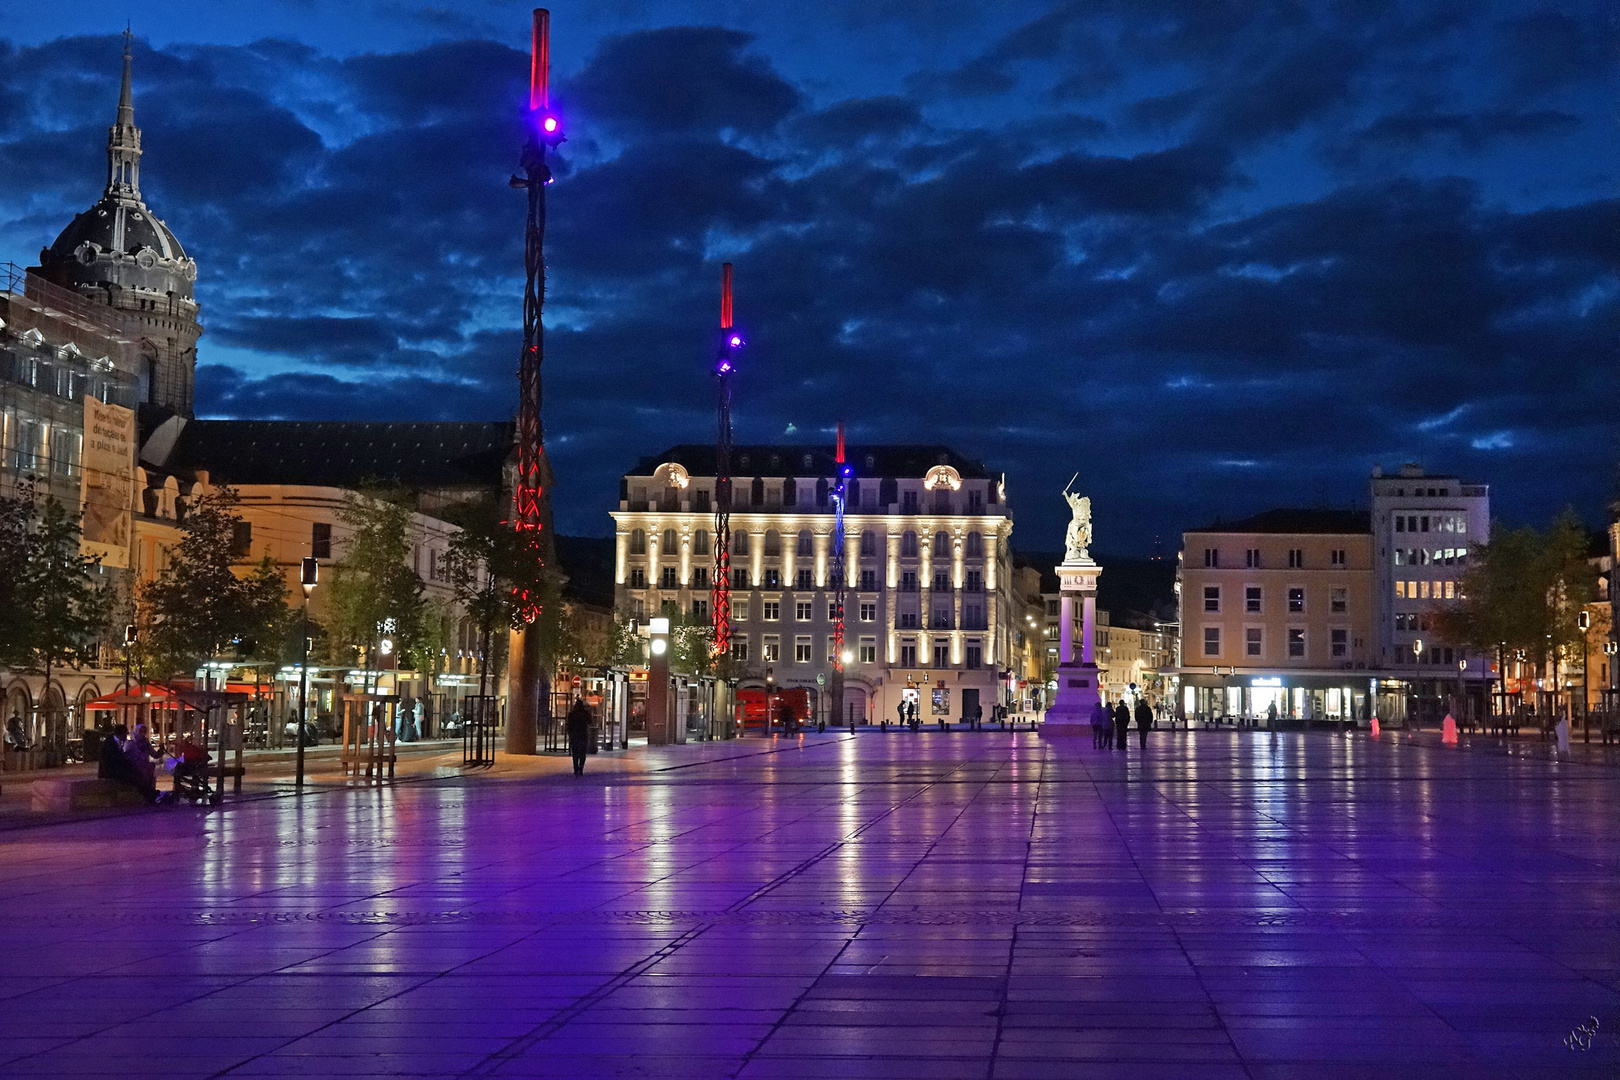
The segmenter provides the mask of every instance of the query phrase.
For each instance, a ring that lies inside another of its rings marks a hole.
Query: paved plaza
[[[222,811],[146,811],[0,834],[0,1075],[193,1078],[276,1076],[1134,1078],[1551,1077],[1620,1075],[1620,770],[1609,762],[1360,736],[1158,733],[1145,756],[1044,741],[1029,733],[871,733],[649,749],[593,764],[587,776],[443,778],[242,803]],[[1593,1015],[1600,1021],[1586,1051],[1566,1048],[1566,1035]]]

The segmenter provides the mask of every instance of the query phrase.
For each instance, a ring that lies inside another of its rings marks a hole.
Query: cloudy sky
[[[553,6],[554,76],[570,130],[550,195],[546,421],[562,529],[602,534],[622,470],[667,444],[713,439],[713,384],[707,375],[720,262],[736,263],[738,315],[752,341],[736,390],[740,441],[826,440],[842,418],[856,441],[943,441],[1006,472],[1022,546],[1056,548],[1066,512],[1057,492],[1075,470],[1095,500],[1101,549],[1146,553],[1158,534],[1173,553],[1181,529],[1271,506],[1363,503],[1369,468],[1412,460],[1492,484],[1499,517],[1541,522],[1565,504],[1598,522],[1620,459],[1620,235],[1617,22],[1605,0],[1357,0],[1257,3],[1247,0],[676,2],[604,0]],[[486,0],[211,0],[205,3],[31,4],[0,8],[0,258],[25,263],[100,192],[125,17],[137,33],[137,121],[144,131],[143,190],[198,261],[204,318],[199,411],[236,417],[490,419],[512,414],[520,311],[522,194],[512,191],[527,63],[528,5]]]

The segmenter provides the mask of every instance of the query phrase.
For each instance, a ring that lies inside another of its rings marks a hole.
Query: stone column
[[[1094,646],[1096,611],[1096,594],[1094,589],[1083,594],[1082,621],[1082,645],[1081,664],[1094,665]]]
[[[1055,674],[1057,685],[1056,697],[1047,711],[1041,730],[1042,735],[1050,737],[1089,734],[1091,713],[1099,697],[1099,672],[1094,662],[1095,606],[1097,583],[1102,568],[1090,559],[1063,562],[1056,568],[1061,588],[1060,613],[1060,663]],[[1082,615],[1079,657],[1074,656],[1073,625],[1076,599],[1080,601]]]
[[[1060,595],[1060,622],[1059,626],[1060,642],[1059,658],[1062,666],[1072,662],[1073,654],[1074,594],[1065,590]]]

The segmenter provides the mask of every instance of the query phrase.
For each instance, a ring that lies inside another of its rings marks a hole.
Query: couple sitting
[[[98,778],[134,786],[149,805],[165,801],[156,788],[156,764],[164,756],[150,741],[145,723],[137,723],[132,735],[123,724],[117,725],[102,743],[98,766]],[[205,771],[208,753],[188,738],[182,738],[172,762],[177,790],[184,779],[200,775]]]

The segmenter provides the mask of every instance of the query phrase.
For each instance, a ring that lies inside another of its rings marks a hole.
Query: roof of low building
[[[1219,521],[1201,528],[1188,530],[1193,533],[1318,534],[1328,535],[1371,534],[1371,517],[1368,511],[1333,509],[1275,508],[1236,521],[1224,522]]]
[[[413,488],[485,488],[499,491],[502,468],[513,446],[515,427],[511,422],[407,422],[239,420],[194,420],[186,422],[165,467],[178,470],[206,470],[213,482],[229,484],[287,484],[351,488],[370,483],[399,484]]]
[[[917,444],[895,444],[887,445],[847,445],[846,462],[853,468],[855,477],[923,477],[931,467],[942,464],[952,466],[963,478],[991,479],[994,475],[980,462],[941,445]],[[733,446],[731,460],[733,476],[830,477],[836,473],[835,446],[819,444],[762,444]],[[650,476],[658,466],[670,461],[681,465],[693,476],[714,476],[716,471],[716,447],[711,444],[682,444],[640,459],[627,476]]]

